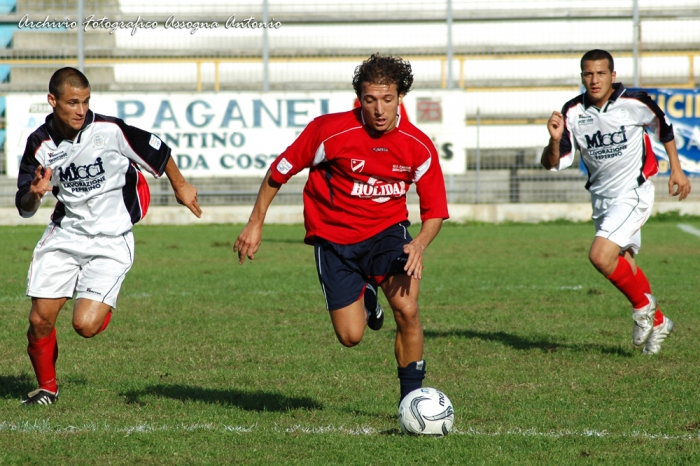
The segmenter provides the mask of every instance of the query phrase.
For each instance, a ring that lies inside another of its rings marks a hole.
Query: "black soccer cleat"
[[[369,328],[376,331],[382,328],[384,320],[384,313],[382,308],[378,301],[377,292],[371,283],[367,283],[364,295],[364,301],[365,309],[368,315],[367,324]]]
[[[38,389],[33,391],[28,394],[28,398],[22,401],[22,405],[49,405],[57,402],[59,395],[59,389],[54,393],[50,391],[42,389]]]

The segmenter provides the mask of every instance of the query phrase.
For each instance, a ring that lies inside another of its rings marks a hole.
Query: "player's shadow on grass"
[[[290,397],[272,392],[247,392],[239,390],[232,390],[212,389],[180,385],[166,385],[160,384],[150,386],[143,389],[126,392],[119,394],[126,398],[128,404],[134,404],[145,405],[143,397],[162,397],[175,399],[185,402],[189,401],[202,402],[236,407],[251,411],[262,411],[283,412],[299,409],[318,410],[322,409],[322,405],[308,397]]]
[[[531,339],[504,332],[483,332],[467,330],[435,331],[426,330],[424,333],[425,338],[449,337],[454,336],[472,339],[478,339],[486,341],[496,341],[517,350],[528,350],[537,349],[549,353],[556,352],[562,349],[579,352],[597,352],[625,357],[633,357],[635,353],[624,349],[618,345],[606,345],[585,343],[577,344],[558,343],[547,339]]]
[[[20,375],[0,375],[0,398],[7,399],[18,398],[26,396],[28,393],[36,388],[36,380],[25,374]]]

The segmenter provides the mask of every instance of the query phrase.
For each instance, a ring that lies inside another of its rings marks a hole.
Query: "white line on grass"
[[[367,426],[360,426],[352,427],[327,425],[323,426],[311,426],[297,425],[286,427],[276,425],[270,428],[260,427],[256,424],[249,426],[232,426],[209,423],[203,424],[153,425],[145,423],[126,427],[115,427],[108,424],[86,424],[82,426],[54,426],[47,420],[40,421],[16,423],[5,421],[0,422],[0,432],[27,434],[42,433],[76,434],[89,433],[121,433],[126,435],[147,434],[155,432],[200,431],[220,431],[240,434],[264,432],[273,433],[319,435],[336,433],[355,436],[373,436],[381,434],[381,430]],[[598,437],[661,440],[674,440],[695,441],[700,439],[700,432],[677,435],[643,432],[638,431],[614,433],[589,429],[579,431],[573,430],[563,430],[542,432],[532,428],[527,429],[517,428],[506,430],[500,430],[489,432],[470,428],[465,430],[453,429],[450,435],[461,435],[475,437],[495,437],[502,436],[551,438],[555,439],[567,437]]]
[[[686,232],[694,235],[700,237],[700,230],[689,225],[685,224],[677,224],[678,228]]]

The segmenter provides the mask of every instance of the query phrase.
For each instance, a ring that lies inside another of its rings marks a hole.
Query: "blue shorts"
[[[372,281],[378,285],[387,277],[399,273],[405,273],[404,268],[408,256],[403,251],[404,246],[413,240],[407,229],[410,223],[406,221],[395,225],[362,242],[346,245],[339,244],[317,237],[314,246],[315,258],[319,280],[325,296],[327,309],[331,311],[345,307],[359,300],[363,295],[367,282]]]

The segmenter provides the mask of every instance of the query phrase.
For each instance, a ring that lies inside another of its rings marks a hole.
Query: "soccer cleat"
[[[655,297],[650,294],[646,294],[650,302],[646,307],[640,310],[634,310],[632,316],[634,321],[633,336],[633,343],[637,348],[645,345],[652,332],[654,324],[654,319],[657,307],[657,302]]]
[[[22,401],[22,405],[49,405],[54,403],[58,400],[59,394],[59,389],[54,393],[50,391],[42,389],[38,389],[33,391],[28,394],[28,398]]]
[[[665,316],[662,323],[654,328],[641,354],[658,354],[661,350],[661,345],[674,329],[674,324],[672,320]]]
[[[377,292],[371,283],[367,283],[364,295],[364,300],[365,310],[367,314],[367,324],[369,328],[376,331],[382,328],[384,319],[384,313],[382,308],[378,301]]]

